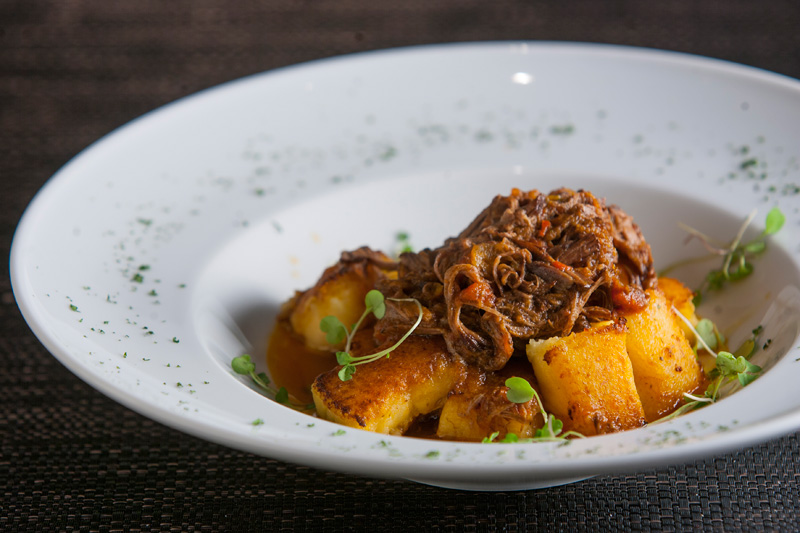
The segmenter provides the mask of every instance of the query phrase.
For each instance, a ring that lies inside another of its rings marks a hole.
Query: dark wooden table
[[[372,480],[277,462],[197,440],[135,414],[85,385],[46,352],[24,323],[13,299],[6,262],[0,271],[0,530],[13,531],[196,531],[363,529],[368,530],[576,530],[637,529],[678,530],[800,530],[800,439],[794,435],[705,461],[634,474],[606,476],[537,492],[473,493],[442,490],[400,481]],[[91,142],[142,113],[196,91],[237,77],[299,62],[358,51],[438,42],[523,39],[607,42],[675,50],[728,59],[800,78],[800,4],[791,0],[754,2],[743,0],[637,2],[469,0],[407,0],[403,2],[264,0],[228,2],[201,0],[110,2],[106,0],[6,0],[0,4],[0,255],[7,257],[16,223],[33,195],[60,166]]]

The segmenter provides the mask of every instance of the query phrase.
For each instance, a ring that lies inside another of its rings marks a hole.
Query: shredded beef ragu
[[[527,340],[565,335],[585,329],[592,323],[613,318],[617,311],[634,311],[646,306],[647,298],[643,291],[657,284],[650,248],[631,218],[616,206],[608,206],[589,192],[560,189],[544,195],[536,191],[524,192],[514,189],[510,196],[499,196],[458,236],[447,240],[441,248],[402,254],[397,265],[397,279],[380,279],[376,287],[388,298],[416,298],[424,307],[423,321],[414,334],[443,336],[450,352],[487,371],[498,370],[504,366],[516,348],[522,349]],[[386,316],[376,324],[376,335],[385,337],[397,335],[408,330],[418,317],[417,306],[388,300]]]

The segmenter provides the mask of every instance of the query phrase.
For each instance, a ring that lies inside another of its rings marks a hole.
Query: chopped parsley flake
[[[568,135],[573,133],[575,129],[574,125],[570,124],[563,125],[555,125],[550,128],[550,132],[555,135]]]

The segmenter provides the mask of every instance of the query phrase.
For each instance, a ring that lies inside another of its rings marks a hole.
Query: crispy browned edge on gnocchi
[[[676,280],[661,277],[658,288],[648,290],[649,302],[645,309],[567,336],[533,341],[525,348],[530,371],[516,367],[538,392],[545,410],[563,421],[565,428],[589,436],[637,428],[668,414],[680,404],[684,393],[699,391],[706,383],[690,342],[692,333],[676,315],[679,311],[693,323],[697,323],[691,291]],[[518,405],[506,399],[505,373],[485,373],[467,366],[460,358],[449,353],[441,337],[412,335],[386,358],[359,367],[350,381],[339,380],[337,367],[318,376],[310,388],[318,416],[343,425],[386,434],[404,434],[417,417],[438,415],[436,437],[453,440],[478,441],[496,432],[500,438],[511,432],[521,438],[532,436],[544,421],[536,399]],[[314,287],[299,294],[286,305],[282,317],[310,349],[333,351],[342,347],[328,345],[318,323],[327,315],[335,315],[345,324],[354,324],[364,309],[364,296],[382,273],[358,263],[351,268],[339,266],[328,269]],[[368,327],[359,334],[352,348],[353,355],[371,354],[381,349]],[[289,352],[280,357],[294,357]]]

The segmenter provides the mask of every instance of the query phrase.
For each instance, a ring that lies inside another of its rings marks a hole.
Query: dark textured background
[[[0,271],[0,530],[171,531],[308,530],[337,529],[467,531],[545,529],[577,530],[636,529],[679,530],[800,530],[800,459],[798,434],[703,462],[631,475],[607,476],[543,491],[495,494],[448,491],[400,481],[371,480],[281,463],[203,442],[152,422],[112,402],[75,378],[44,350],[25,325],[13,301],[6,260]],[[758,2],[746,0],[641,2],[468,0],[342,1],[73,0],[1,0],[0,5],[0,256],[7,257],[14,228],[28,202],[49,176],[90,142],[143,113],[189,93],[241,76],[299,62],[358,51],[435,42],[520,39],[593,41],[670,49],[726,59],[800,77],[800,3],[791,0]]]

